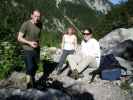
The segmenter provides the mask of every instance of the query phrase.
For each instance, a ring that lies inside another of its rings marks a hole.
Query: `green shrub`
[[[42,46],[53,47],[54,46],[55,47],[59,47],[61,43],[61,41],[62,35],[58,33],[50,32],[45,33],[47,32],[43,33],[42,32],[41,38],[42,36],[41,41],[41,46],[44,47]]]
[[[22,69],[23,65],[23,63],[21,59],[21,55],[19,55],[20,52],[19,51],[16,43],[6,42],[1,42],[0,45],[0,79],[7,77],[11,72],[15,70]]]

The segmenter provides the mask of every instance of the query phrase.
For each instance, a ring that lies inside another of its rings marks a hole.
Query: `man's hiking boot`
[[[34,78],[30,76],[29,82],[27,84],[27,89],[31,88],[35,88],[35,79]]]
[[[30,75],[26,75],[25,80],[26,80],[26,84],[28,84],[30,81]]]

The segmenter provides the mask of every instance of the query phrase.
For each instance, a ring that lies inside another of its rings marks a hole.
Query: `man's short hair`
[[[34,14],[34,12],[39,12],[39,13],[41,12],[37,9],[33,9],[31,14]]]

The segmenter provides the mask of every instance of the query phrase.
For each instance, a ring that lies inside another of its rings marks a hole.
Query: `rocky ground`
[[[81,79],[75,80],[66,75],[68,69],[61,74],[57,76],[57,75],[52,76],[49,78],[51,79],[45,80],[41,77],[42,75],[42,73],[38,73],[36,76],[36,88],[26,89],[27,84],[25,79],[26,75],[23,73],[14,72],[9,78],[4,80],[0,81],[0,100],[132,100],[133,96],[133,95],[130,94],[133,93],[133,91],[130,91],[130,93],[126,90],[124,90],[120,88],[120,83],[121,85],[122,81],[108,81],[102,80],[97,76],[94,81],[95,82],[89,83],[89,80],[90,82],[89,76]]]

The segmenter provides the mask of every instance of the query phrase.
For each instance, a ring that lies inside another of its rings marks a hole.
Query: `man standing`
[[[83,33],[83,39],[81,43],[81,47],[79,52],[74,54],[75,55],[69,55],[67,58],[67,60],[70,66],[70,68],[72,71],[72,77],[74,77],[76,79],[80,77],[80,73],[88,66],[90,67],[97,68],[99,66],[100,62],[100,47],[98,41],[96,39],[92,38],[92,30],[90,29],[86,29]]]
[[[40,22],[40,15],[41,15],[39,11],[37,10],[33,10],[32,14],[31,15],[31,19],[23,23],[19,31],[18,36],[18,41],[22,43],[22,46],[24,50],[24,59],[26,67],[26,70],[27,78],[31,78],[29,80],[31,81],[29,82],[32,87],[34,86],[35,80],[35,74],[38,67],[37,64],[38,59],[39,61],[40,49],[39,41],[40,37],[40,34],[42,26]]]

